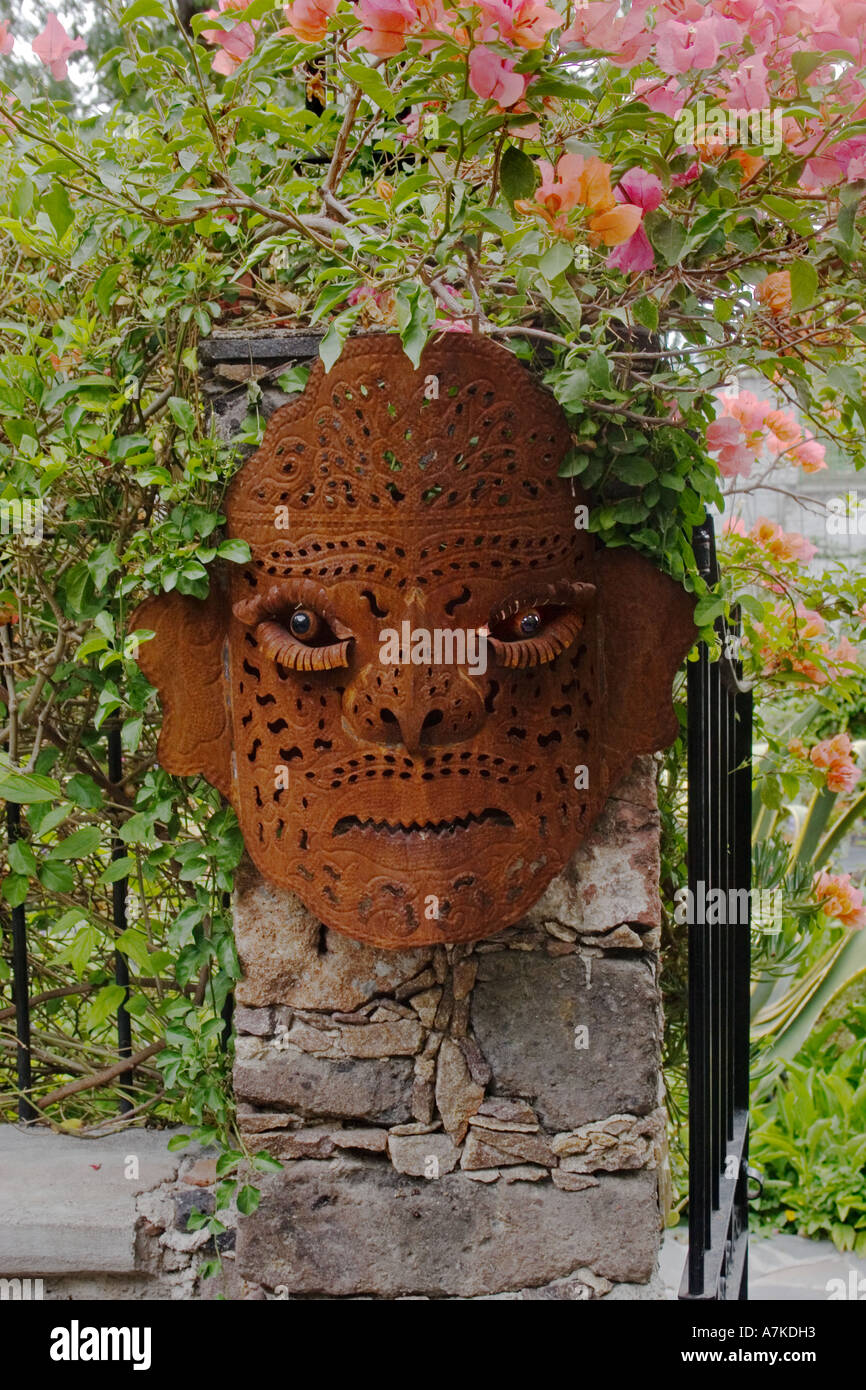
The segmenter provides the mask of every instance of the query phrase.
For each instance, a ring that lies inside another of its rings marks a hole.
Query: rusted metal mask
[[[453,334],[428,347],[416,372],[392,334],[351,339],[329,375],[316,363],[303,396],[274,412],[261,446],[234,478],[227,499],[228,534],[250,543],[251,563],[231,566],[204,602],[173,593],[146,600],[132,622],[157,634],[141,648],[140,665],[163,699],[160,763],[170,772],[203,775],[231,799],[251,858],[270,882],[295,892],[323,924],[379,947],[483,938],[520,918],[566,864],[637,754],[663,748],[677,735],[670,684],[694,637],[691,599],[635,551],[602,549],[581,525],[586,498],[556,471],[571,441],[559,406],[512,354],[485,339]]]

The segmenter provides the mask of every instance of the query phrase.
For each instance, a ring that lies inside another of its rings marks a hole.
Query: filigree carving
[[[562,410],[512,354],[484,339],[454,335],[429,346],[416,373],[391,334],[352,339],[329,375],[317,363],[302,397],[273,414],[260,448],[235,477],[227,498],[228,533],[250,542],[252,562],[231,569],[226,600],[149,599],[133,623],[157,629],[157,641],[142,647],[141,666],[161,692],[166,716],[159,757],[172,772],[200,771],[231,798],[250,854],[268,880],[296,892],[321,921],[351,936],[383,947],[474,939],[496,931],[522,916],[566,863],[636,755],[668,744],[677,731],[669,692],[673,676],[694,635],[689,597],[633,551],[598,551],[592,534],[575,526],[575,508],[587,500],[556,472],[571,439]],[[453,647],[407,661],[415,634],[459,631],[486,640],[486,670]],[[400,634],[385,657],[385,633]]]

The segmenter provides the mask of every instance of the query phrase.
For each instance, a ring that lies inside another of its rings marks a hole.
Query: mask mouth
[[[393,837],[417,837],[423,839],[456,835],[476,825],[490,825],[502,828],[514,829],[513,818],[501,809],[490,807],[478,813],[470,812],[465,815],[437,821],[420,822],[416,820],[408,822],[360,818],[354,815],[345,816],[336,822],[331,835],[336,838],[355,830],[367,833],[383,834]]]

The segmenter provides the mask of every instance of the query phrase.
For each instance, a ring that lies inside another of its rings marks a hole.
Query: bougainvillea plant
[[[637,547],[698,595],[697,621],[705,634],[733,603],[744,613],[746,668],[767,695],[761,784],[768,814],[832,774],[840,822],[857,800],[845,710],[863,696],[858,652],[866,585],[839,565],[808,569],[810,544],[770,523],[731,526],[724,541],[724,588],[709,593],[697,574],[690,535],[709,505],[732,512],[739,494],[805,481],[833,450],[862,465],[866,299],[862,243],[866,186],[866,4],[859,0],[670,0],[666,3],[402,0],[226,0],[184,25],[172,0],[109,5],[118,43],[97,57],[104,90],[121,89],[121,101],[89,106],[66,73],[97,58],[53,15],[31,45],[0,23],[0,471],[4,498],[39,502],[42,535],[6,537],[0,593],[6,690],[2,792],[25,807],[25,836],[10,856],[2,901],[22,905],[45,950],[34,961],[37,1092],[63,1123],[94,1122],[112,1107],[88,1081],[110,1056],[119,989],[111,975],[117,945],[131,957],[135,1048],[159,1052],[161,1083],[140,1063],[132,1096],[146,1111],[221,1125],[226,1118],[221,1007],[238,972],[224,900],[241,847],[235,823],[203,784],[176,781],[155,765],[156,708],[125,634],[129,610],[150,589],[206,595],[212,562],[244,559],[242,545],[221,539],[222,494],[237,457],[218,442],[198,393],[198,342],[218,327],[316,328],[329,367],[353,330],[394,331],[415,363],[431,334],[490,334],[535,365],[569,416],[574,444],[562,468],[592,495],[589,524],[605,544]],[[823,863],[810,881],[811,908],[848,933],[862,925],[856,885],[832,882]],[[118,944],[109,912],[112,876],[130,876],[129,928]],[[109,782],[103,745],[108,722],[122,724],[125,780]],[[259,439],[258,386],[250,381],[243,443]],[[58,1079],[82,1078],[81,1090],[57,1099]],[[836,753],[825,766],[812,754],[834,738]],[[111,864],[112,828],[129,852]]]

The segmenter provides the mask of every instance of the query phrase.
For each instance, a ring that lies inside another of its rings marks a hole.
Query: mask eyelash
[[[497,665],[513,668],[526,668],[551,662],[571,645],[584,625],[586,612],[595,596],[595,586],[583,582],[558,581],[513,596],[497,609],[490,619],[491,632],[487,640]],[[545,616],[544,626],[537,634],[508,638],[496,636],[492,629],[533,611]]]
[[[543,632],[535,636],[510,640],[498,638],[492,635],[487,639],[497,664],[505,667],[524,668],[551,662],[571,645],[584,625],[584,614],[564,609],[558,615],[551,618]]]
[[[305,580],[297,580],[271,586],[267,591],[233,605],[233,612],[238,621],[253,629],[263,654],[285,668],[300,671],[316,671],[337,669],[348,665],[348,654],[353,634],[337,617],[324,589]],[[300,640],[287,630],[282,618],[288,610],[306,607],[328,627],[336,641],[311,645]]]

